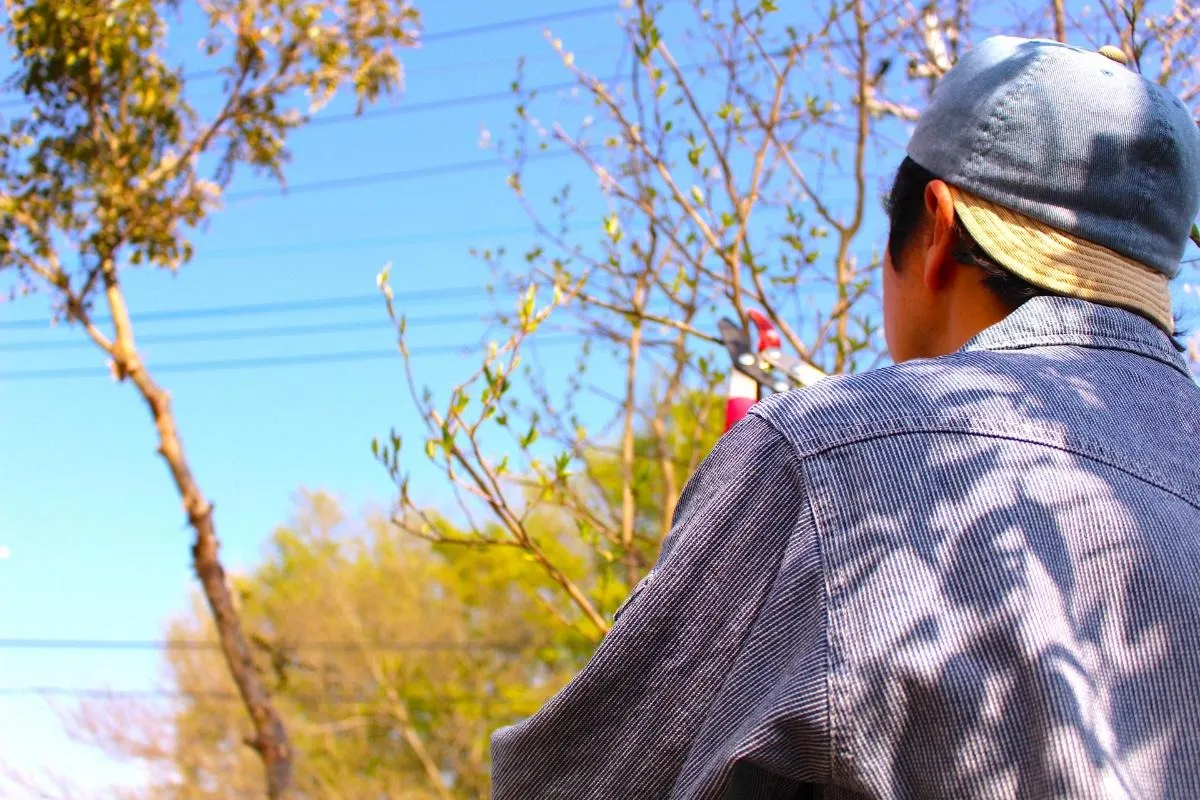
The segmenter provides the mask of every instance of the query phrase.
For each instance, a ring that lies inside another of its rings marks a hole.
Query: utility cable
[[[382,309],[384,301],[380,293],[302,300],[177,309],[132,314],[132,321],[136,324],[155,322],[306,311],[320,311],[377,305]],[[487,289],[476,285],[406,291],[395,295],[395,302],[399,307],[409,303],[453,301],[488,295]],[[50,324],[46,316],[0,321],[0,330],[18,330],[44,328]],[[111,316],[97,315],[91,319],[98,323],[111,323]]]
[[[397,349],[322,353],[315,353],[265,357],[166,363],[152,366],[154,374],[189,373],[302,366],[313,366],[340,363],[359,363],[400,358]],[[95,367],[17,370],[0,372],[0,383],[102,377],[105,370]],[[484,348],[483,342],[453,345],[412,346],[409,350],[411,356],[457,355]],[[564,335],[544,338],[530,344],[535,347],[557,347],[579,342],[579,335]]]
[[[417,38],[423,43],[434,43],[499,32],[528,26],[579,19],[620,10],[616,4],[602,4],[546,14],[503,20],[485,24],[433,32],[421,35]],[[183,74],[184,81],[208,80],[223,75],[221,69],[206,69]],[[13,100],[0,101],[0,109],[28,104],[24,97]],[[18,94],[18,91],[2,92],[0,96]]]
[[[138,345],[181,344],[227,341],[240,341],[270,338],[348,333],[370,331],[395,330],[395,325],[389,318],[364,321],[338,322],[322,324],[282,326],[266,328],[244,328],[210,331],[193,331],[178,333],[150,335],[138,337]],[[0,342],[0,352],[20,352],[58,350],[90,349],[96,346],[89,338],[77,337],[70,339],[51,341],[38,341],[7,343]],[[484,313],[462,313],[422,317],[407,318],[406,324],[409,328],[430,325],[463,324],[484,321]]]
[[[0,650],[132,651],[221,651],[221,642],[214,640],[186,640],[180,639],[148,640],[19,638],[0,638]],[[305,643],[288,643],[283,647],[289,650],[323,652],[356,652],[360,651],[381,652],[494,650],[519,650],[530,647],[532,643],[495,640],[446,640],[352,642],[354,641],[321,641]]]
[[[242,698],[237,693],[208,690],[178,691],[159,689],[109,689],[93,687],[35,686],[18,687],[0,687],[0,697],[39,697],[46,698],[61,697],[85,700],[150,700],[157,699],[183,701],[207,700],[242,704]],[[281,693],[276,696],[288,701],[310,703],[314,705],[337,706],[347,705],[368,706],[381,703],[382,697],[325,695]],[[431,694],[422,699],[436,706],[456,705],[485,706],[502,703],[525,702],[512,697],[460,694],[451,695]],[[312,723],[311,727],[320,728],[322,723]]]

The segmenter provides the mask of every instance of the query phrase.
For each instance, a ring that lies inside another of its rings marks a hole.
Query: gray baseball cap
[[[1191,226],[1200,208],[1200,132],[1183,103],[1170,92],[1124,65],[1122,54],[1111,47],[1094,52],[1052,41],[998,36],[981,41],[942,78],[908,145],[908,156],[951,186],[957,213],[968,230],[992,257],[1027,281],[1047,290],[1139,311],[1170,332],[1173,327],[1168,281],[1177,275]]]

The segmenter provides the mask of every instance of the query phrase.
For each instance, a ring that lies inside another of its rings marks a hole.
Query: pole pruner
[[[725,431],[729,429],[745,416],[752,405],[769,395],[807,386],[825,377],[824,373],[810,364],[783,352],[781,339],[777,330],[769,318],[759,310],[750,310],[748,314],[758,333],[757,348],[751,347],[751,333],[726,317],[718,322],[721,338],[733,361],[726,406]]]

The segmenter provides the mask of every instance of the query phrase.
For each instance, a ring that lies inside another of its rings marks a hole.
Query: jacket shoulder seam
[[[1200,496],[1194,486],[1190,487],[1172,478],[1152,465],[1138,462],[1123,456],[1097,439],[1038,422],[1019,419],[986,420],[975,417],[942,415],[934,417],[913,415],[852,422],[807,434],[792,431],[790,425],[772,422],[774,428],[791,441],[801,459],[815,458],[838,449],[878,439],[913,435],[946,434],[1001,439],[1049,447],[1105,464],[1166,492],[1200,510]]]

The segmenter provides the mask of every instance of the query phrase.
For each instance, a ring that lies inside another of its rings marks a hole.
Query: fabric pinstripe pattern
[[[800,798],[1200,798],[1200,553],[1199,392],[1167,337],[1137,315],[1076,300],[1039,297],[950,356],[827,381],[762,403],[719,444],[684,491],[669,544],[585,669],[536,715],[492,738],[495,798]]]

